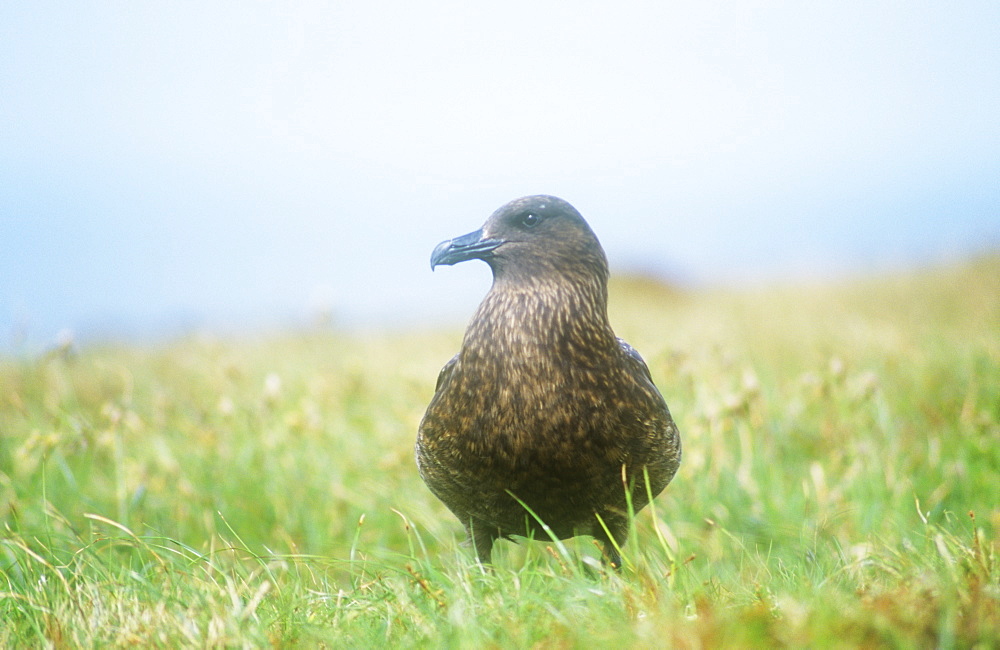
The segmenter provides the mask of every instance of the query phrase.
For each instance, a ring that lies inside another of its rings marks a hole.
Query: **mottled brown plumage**
[[[602,541],[610,562],[617,567],[621,561],[604,527],[620,547],[627,536],[629,503],[636,513],[665,488],[680,462],[680,439],[668,409],[639,354],[614,334],[607,316],[608,264],[598,240],[580,214],[564,200],[545,195],[520,198],[498,209],[479,231],[439,244],[431,258],[432,266],[482,258],[493,270],[493,285],[470,322],[459,353],[440,371],[434,396],[419,427],[416,448],[417,466],[426,484],[464,524],[481,562],[488,562],[495,539],[539,531],[538,517],[558,539],[586,533]]]

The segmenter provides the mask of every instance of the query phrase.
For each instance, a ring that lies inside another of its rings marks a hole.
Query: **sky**
[[[243,331],[301,323],[324,311],[343,324],[406,326],[464,322],[490,284],[489,269],[479,262],[429,271],[429,254],[438,242],[476,229],[500,204],[535,192],[559,195],[582,211],[607,250],[613,273],[639,270],[692,286],[812,279],[946,262],[1000,247],[1000,8],[995,0],[959,2],[549,2],[186,2],[11,1],[0,3],[0,351],[47,345],[69,330],[79,339],[152,338],[190,330]]]

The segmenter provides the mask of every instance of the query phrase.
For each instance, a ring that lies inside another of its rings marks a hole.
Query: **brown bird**
[[[423,480],[465,526],[480,562],[489,563],[495,539],[537,533],[562,539],[585,533],[602,541],[607,560],[617,569],[622,563],[617,548],[626,542],[629,512],[638,512],[670,482],[678,467],[682,451],[678,431],[644,361],[632,347],[614,335],[607,314],[608,263],[600,243],[577,209],[557,197],[539,195],[519,198],[498,209],[479,230],[439,244],[431,255],[431,267],[482,259],[493,269],[493,284],[467,328],[460,352],[443,367],[416,439],[416,461]]]

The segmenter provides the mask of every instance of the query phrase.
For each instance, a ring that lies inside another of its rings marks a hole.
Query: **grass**
[[[91,346],[79,352],[0,361],[0,646],[407,646],[468,647],[717,646],[822,647],[889,646],[996,647],[1000,636],[1000,257],[983,257],[962,266],[841,283],[687,295],[636,278],[613,284],[612,322],[644,355],[682,430],[685,460],[672,485],[636,519],[621,574],[605,574],[591,540],[497,544],[494,572],[483,572],[461,542],[461,526],[422,485],[411,457],[414,434],[440,366],[458,349],[460,331],[367,334],[316,332],[251,340],[192,338],[160,346]]]

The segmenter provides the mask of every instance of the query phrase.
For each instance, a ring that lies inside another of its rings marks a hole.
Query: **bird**
[[[479,259],[492,269],[493,283],[470,321],[458,352],[440,371],[433,396],[420,423],[414,450],[419,474],[430,490],[463,524],[480,564],[490,565],[495,540],[519,536],[561,539],[587,534],[601,542],[603,561],[620,570],[622,549],[628,534],[630,513],[637,513],[664,489],[677,472],[681,457],[680,435],[666,404],[639,352],[614,334],[607,313],[609,267],[603,248],[583,216],[568,202],[548,194],[518,198],[497,209],[479,230],[439,243],[431,255],[431,268]]]

